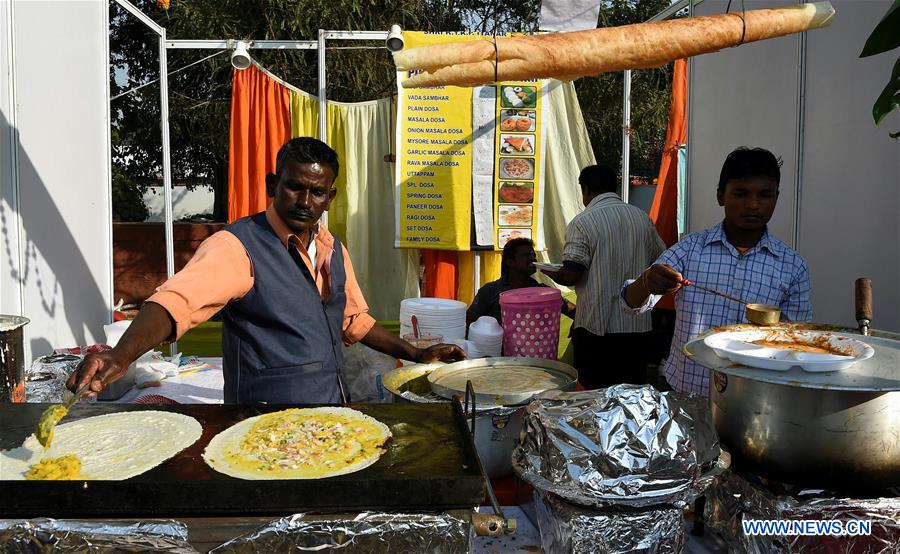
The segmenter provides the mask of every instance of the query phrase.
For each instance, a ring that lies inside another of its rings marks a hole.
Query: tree
[[[540,0],[514,0],[504,3],[488,0],[172,0],[167,11],[156,5],[156,0],[136,0],[137,7],[167,29],[167,38],[270,40],[314,39],[318,29],[387,29],[396,22],[404,28],[428,31],[473,31],[485,34],[537,30]],[[195,64],[214,51],[168,49],[170,134],[173,183],[210,186],[216,191],[214,221],[224,221],[227,216],[228,140],[232,72],[228,51]],[[112,1],[110,5],[110,77],[113,129],[114,199],[135,203],[134,188],[158,184],[161,173],[161,145],[159,121],[158,36]],[[326,60],[328,98],[346,102],[370,100],[393,94],[396,86],[393,60],[385,49],[339,49],[329,50]],[[665,133],[671,68],[635,72],[633,85],[632,166],[636,172],[650,174],[658,165]],[[576,85],[593,146],[600,160],[617,167],[621,149],[621,73],[577,80]],[[304,91],[317,90],[317,64],[315,51],[251,50],[253,57],[273,72]],[[668,0],[614,0],[603,3],[600,20],[602,27],[643,21],[667,6]],[[120,217],[131,220],[141,218],[141,210],[116,209]],[[152,83],[130,93],[122,94],[146,83]]]
[[[658,172],[664,144],[670,102],[673,65],[669,64],[663,68],[632,71],[631,92],[630,159],[631,173],[654,178]],[[599,76],[579,79],[575,83],[585,122],[598,163],[621,169],[623,96],[624,76],[621,72],[603,74]],[[624,25],[646,21],[669,6],[670,0],[613,0],[602,3],[598,26],[603,27]]]
[[[140,0],[134,3],[167,30],[167,38],[200,39],[314,39],[318,29],[388,29],[392,23],[424,30],[462,30],[461,7],[439,0],[409,0],[402,2],[371,0],[326,1],[322,0],[176,0],[164,11],[152,0]],[[211,54],[208,50],[168,50],[169,82],[170,137],[173,182],[212,186],[216,193],[214,220],[223,221],[227,216],[228,140],[232,69],[227,51],[181,71],[177,70]],[[114,133],[113,162],[121,171],[115,172],[113,186],[117,189],[157,184],[161,174],[161,143],[159,121],[159,79],[158,37],[114,2],[110,2],[110,79]],[[392,91],[394,74],[390,56],[385,50],[334,50],[328,56],[328,98],[350,102],[382,97]],[[317,89],[316,52],[253,50],[254,59],[305,91]],[[122,96],[118,95],[147,83],[154,83]]]

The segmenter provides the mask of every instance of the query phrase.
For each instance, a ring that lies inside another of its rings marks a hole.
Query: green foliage
[[[896,0],[882,19],[877,25],[867,40],[859,57],[866,57],[878,54],[892,50],[900,46],[900,0]]]
[[[891,7],[875,28],[867,40],[860,57],[866,57],[890,51],[900,46],[900,0],[895,0]],[[890,112],[900,108],[900,57],[898,57],[889,80],[873,106],[873,118],[878,126]],[[888,134],[893,138],[900,138],[900,132]]]
[[[658,173],[663,150],[670,103],[673,65],[669,64],[663,68],[632,71],[631,97],[630,154],[630,173],[654,179]],[[624,76],[620,71],[576,80],[575,84],[590,139],[598,163],[621,169]],[[669,6],[669,0],[612,0],[601,5],[599,20],[600,27],[625,25],[645,21]]]
[[[140,222],[145,221],[149,214],[142,197],[143,189],[134,182],[121,168],[114,165],[112,171],[113,184],[112,193],[113,217],[114,222]]]
[[[131,0],[135,5],[165,28],[169,39],[315,40],[318,29],[386,30],[396,22],[406,29],[430,31],[475,31],[483,34],[536,31],[541,0],[324,0],[172,0],[167,12],[157,7],[156,0]],[[158,82],[121,97],[115,96],[159,78],[158,37],[114,2],[110,1],[110,80],[113,124],[114,210],[124,218],[137,218],[145,208],[120,207],[121,202],[139,202],[139,187],[159,184],[162,172]],[[214,220],[223,222],[227,216],[228,147],[232,70],[228,51],[179,71],[215,51],[168,49],[170,134],[173,184],[187,186],[210,185],[216,192]],[[384,48],[350,49],[346,46],[382,46],[378,43],[340,42],[330,42],[326,60],[326,95],[333,100],[353,103],[393,95],[396,87],[393,60]],[[672,69],[634,71],[632,89],[632,172],[653,177],[658,169],[668,113]],[[594,150],[600,160],[619,168],[622,127],[622,74],[618,73],[577,80],[576,85]],[[316,51],[251,50],[251,57],[289,83],[312,93],[318,89]],[[600,26],[642,22],[669,5],[669,0],[612,0],[602,4]]]

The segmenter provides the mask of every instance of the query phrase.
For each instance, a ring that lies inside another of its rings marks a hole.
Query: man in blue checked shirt
[[[812,317],[809,276],[806,263],[798,253],[768,233],[767,226],[777,203],[781,161],[766,149],[741,147],[730,153],[724,162],[718,183],[717,198],[725,213],[724,221],[706,230],[688,235],[666,251],[636,279],[626,281],[622,290],[622,304],[632,313],[642,313],[651,309],[662,295],[678,291],[675,297],[677,317],[671,349],[665,368],[666,381],[677,391],[708,395],[709,370],[685,357],[682,350],[685,343],[709,328],[746,322],[744,305],[691,287],[683,288],[685,281],[722,291],[751,302],[780,306],[783,321],[810,321]]]

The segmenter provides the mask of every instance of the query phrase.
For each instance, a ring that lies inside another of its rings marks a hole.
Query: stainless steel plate
[[[466,381],[472,381],[475,394],[476,405],[515,405],[524,404],[543,392],[556,389],[566,391],[573,390],[579,376],[573,367],[561,362],[538,358],[501,357],[468,360],[446,365],[429,373],[428,378],[433,392],[448,399],[455,395],[465,395]]]

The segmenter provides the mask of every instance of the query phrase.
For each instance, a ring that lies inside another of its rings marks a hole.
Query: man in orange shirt
[[[185,332],[220,311],[223,323],[224,398],[226,403],[332,403],[349,401],[341,374],[343,363],[341,342],[348,345],[358,341],[388,355],[418,362],[455,361],[466,356],[456,345],[441,344],[420,350],[386,331],[368,314],[368,307],[359,288],[347,250],[319,220],[337,194],[333,184],[340,168],[334,150],[316,139],[303,137],[291,140],[278,151],[275,174],[266,175],[267,194],[274,199],[266,211],[237,221],[204,241],[185,268],[162,285],[146,303],[113,350],[87,356],[66,383],[72,391],[89,382],[92,395],[120,377],[137,357],[161,342],[181,337]]]

